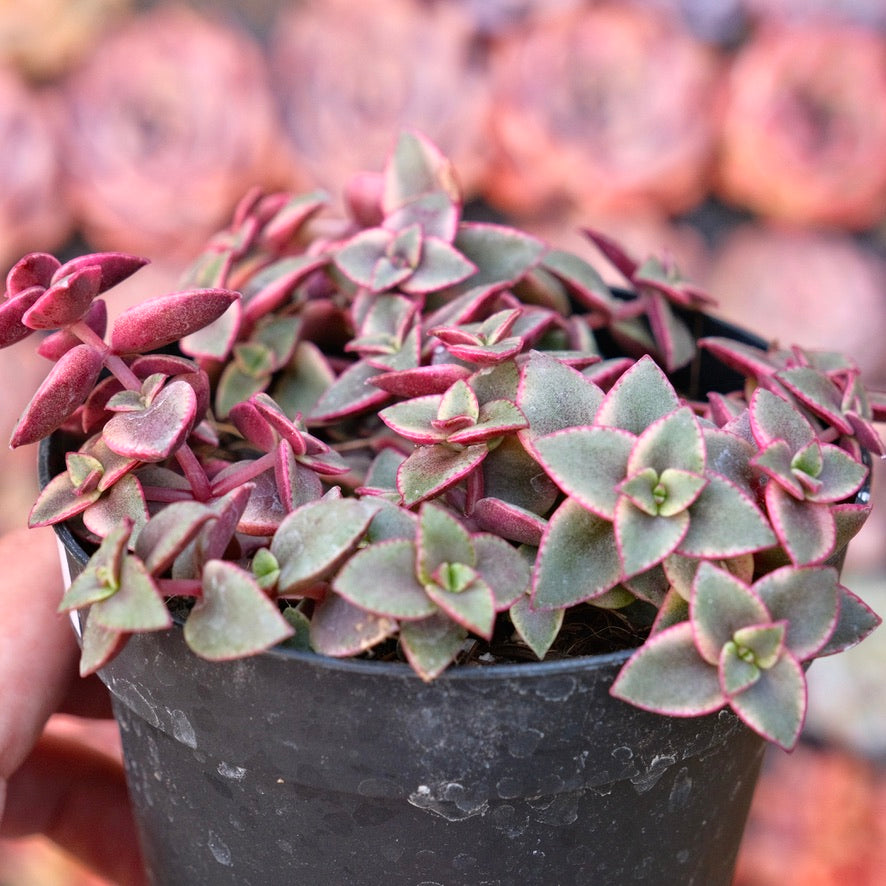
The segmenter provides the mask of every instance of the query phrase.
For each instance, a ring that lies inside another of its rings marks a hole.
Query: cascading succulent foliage
[[[55,364],[13,432],[12,446],[34,442],[60,429],[75,435],[63,470],[42,491],[29,520],[34,527],[66,521],[96,552],[62,600],[61,610],[88,607],[81,671],[88,674],[104,665],[132,633],[170,628],[170,609],[185,614],[184,638],[197,654],[213,660],[253,654],[280,643],[332,656],[403,657],[427,681],[456,661],[565,655],[615,621],[635,648],[611,691],[635,705],[675,716],[699,715],[730,705],[750,727],[786,748],[795,743],[806,711],[804,662],[856,644],[880,619],[839,581],[836,562],[867,516],[867,459],[885,452],[871,422],[886,413],[886,401],[864,391],[855,365],[838,354],[762,348],[727,338],[695,339],[695,321],[711,300],[657,258],[640,264],[596,231],[587,235],[626,277],[630,289],[615,294],[588,261],[507,226],[465,220],[452,168],[422,136],[405,132],[383,174],[355,177],[345,218],[330,212],[325,194],[249,194],[189,272],[184,291],[149,300],[122,313],[108,333],[103,295],[145,263],[125,254],[86,255],[63,265],[47,254],[26,255],[10,272],[0,314],[0,345],[47,329],[37,349]],[[671,376],[696,377],[700,347],[740,380],[734,391],[677,388]]]

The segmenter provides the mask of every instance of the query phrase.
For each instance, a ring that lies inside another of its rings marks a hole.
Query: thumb
[[[47,734],[41,738],[21,767],[4,783],[0,780],[0,809],[5,795],[5,809],[0,825],[0,836],[19,837],[37,833],[43,834],[98,873],[120,886],[142,886],[146,883],[122,765],[104,754],[71,740]]]

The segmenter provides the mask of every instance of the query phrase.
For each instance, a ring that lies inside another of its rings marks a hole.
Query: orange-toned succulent
[[[603,211],[633,211],[655,206],[672,213],[693,206],[705,192],[714,140],[713,106],[719,66],[714,55],[689,35],[658,15],[635,8],[604,4],[550,19],[497,41],[492,53],[493,103],[491,135],[497,153],[488,184],[488,199],[506,210],[523,213],[566,199],[591,215]]]
[[[31,78],[43,80],[55,77],[67,70],[95,46],[107,29],[132,7],[131,0],[39,0],[7,0],[0,4],[0,58]]]
[[[718,190],[725,199],[773,218],[804,224],[831,225],[863,230],[883,218],[886,205],[886,42],[872,31],[830,24],[762,28],[737,56],[728,77],[718,170]]]
[[[459,171],[460,185],[468,197],[476,192],[487,163],[482,127],[487,111],[487,81],[475,58],[472,20],[460,7],[450,4],[429,4],[416,0],[332,0],[310,1],[283,12],[276,26],[272,54],[272,69],[286,129],[298,160],[316,182],[337,195],[349,181],[355,169],[379,169],[393,147],[396,132],[403,128],[420,129],[440,145]]]
[[[67,114],[66,151],[67,193],[92,246],[166,256],[190,256],[227,215],[245,189],[254,185],[280,185],[284,150],[264,62],[257,46],[245,33],[182,7],[162,7],[138,17],[103,43],[65,85]]]

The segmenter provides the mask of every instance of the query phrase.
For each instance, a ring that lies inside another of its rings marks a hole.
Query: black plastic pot
[[[388,886],[533,886],[647,883],[729,885],[765,744],[729,713],[679,721],[644,712],[609,697],[608,688],[628,653],[544,664],[485,667],[452,671],[427,686],[405,665],[339,661],[281,650],[224,665],[204,662],[188,652],[179,630],[135,637],[100,674],[111,691],[125,751],[127,773],[149,871],[154,884]]]

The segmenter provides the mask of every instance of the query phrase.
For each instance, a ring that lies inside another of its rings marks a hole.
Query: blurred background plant
[[[153,2],[143,0],[0,0],[0,274],[26,250],[52,251],[65,257],[107,248],[143,254],[153,261],[109,307],[116,313],[146,295],[171,290],[210,232],[222,226],[247,187],[323,187],[340,194],[343,175],[356,167],[377,170],[402,127],[421,128],[454,159],[474,217],[503,218],[563,246],[578,247],[580,226],[607,231],[634,253],[669,252],[685,274],[719,300],[718,313],[767,337],[857,353],[867,383],[886,384],[886,16],[883,0],[621,0],[296,0]],[[810,673],[810,711],[804,745],[790,757],[775,751],[760,785],[735,886],[875,886],[886,866],[886,703],[882,687],[886,639],[877,635],[850,654],[817,663]],[[0,842],[0,885],[9,886],[96,886],[99,882],[34,841]],[[886,508],[879,506],[851,550],[844,575],[882,614],[886,609]],[[37,489],[32,453],[20,450],[0,455],[0,531],[20,524]],[[11,425],[44,369],[15,347],[0,356],[0,368],[20,381],[0,403]],[[886,470],[876,465],[873,494],[886,498]],[[96,739],[114,753],[113,734]],[[78,729],[78,724],[60,719],[53,728]]]

